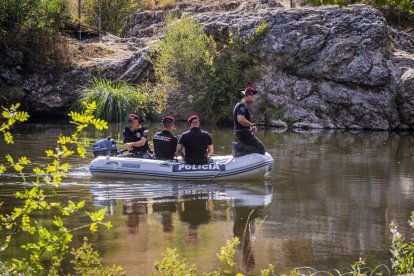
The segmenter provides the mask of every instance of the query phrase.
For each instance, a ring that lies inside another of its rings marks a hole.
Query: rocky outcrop
[[[293,127],[317,128],[392,129],[413,127],[412,88],[412,73],[405,68],[412,66],[414,57],[411,53],[410,42],[406,39],[409,35],[392,30],[394,39],[390,39],[389,30],[382,14],[372,7],[361,5],[342,9],[336,8],[276,10],[263,9],[255,12],[243,14],[235,13],[210,13],[196,16],[207,27],[207,31],[214,33],[216,29],[228,28],[232,31],[240,30],[242,37],[247,38],[263,20],[268,24],[267,33],[248,49],[263,69],[264,75],[255,84],[272,105],[284,111],[284,119],[293,122]]]
[[[104,45],[106,51],[112,53],[103,57],[99,55],[65,66],[39,65],[29,63],[30,53],[20,50],[11,50],[0,54],[0,103],[8,103],[20,102],[31,115],[48,117],[65,116],[71,108],[75,105],[79,95],[79,90],[91,82],[92,77],[108,78],[136,83],[147,81],[154,81],[152,66],[147,58],[149,52],[145,42],[138,39],[122,39],[109,35],[100,42],[85,42],[79,45],[83,48],[94,47],[93,44]]]
[[[414,128],[414,37],[406,33],[400,32],[388,26],[381,12],[369,6],[363,5],[356,5],[345,8],[330,7],[318,8],[284,9],[275,0],[263,0],[254,2],[228,2],[222,7],[211,8],[201,4],[181,4],[173,12],[177,17],[187,14],[195,17],[203,24],[205,31],[219,38],[222,30],[226,29],[235,33],[239,30],[243,40],[255,32],[256,27],[263,22],[267,23],[267,31],[247,49],[263,70],[262,77],[253,84],[261,91],[261,96],[275,108],[283,111],[283,116],[273,119],[274,125],[284,127],[286,123],[295,128],[339,128],[362,129],[401,129]],[[150,53],[146,47],[149,41],[162,37],[167,11],[152,11],[132,14],[124,31],[125,37],[115,42],[129,49],[128,54],[114,59],[104,59],[88,66],[80,66],[58,72],[34,73],[28,76],[20,73],[21,65],[14,64],[11,69],[0,69],[0,86],[11,95],[35,95],[27,98],[37,102],[34,109],[50,112],[66,109],[73,100],[75,87],[86,82],[92,74],[137,83],[147,80],[154,81],[153,68],[146,57]],[[53,109],[54,102],[59,103],[57,109]],[[48,101],[46,105],[42,108],[42,101]]]

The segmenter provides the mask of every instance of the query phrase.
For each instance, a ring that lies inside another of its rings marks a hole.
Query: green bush
[[[392,255],[391,261],[392,263],[392,268],[399,274],[407,274],[414,273],[414,239],[406,241],[399,232],[396,223],[392,222],[390,226],[390,229],[392,237],[391,251]],[[413,231],[414,229],[414,211],[410,217],[409,224]]]
[[[85,19],[81,21],[89,26],[97,28],[99,20],[99,2],[101,1],[102,4],[101,9],[101,24],[102,30],[118,35],[122,32],[128,17],[132,12],[144,6],[145,0],[84,0],[82,7],[82,17]]]
[[[138,113],[142,116],[147,117],[162,110],[164,106],[165,99],[162,94],[153,89],[147,84],[143,84],[139,86],[132,86],[124,82],[114,83],[110,80],[100,79],[94,78],[91,86],[83,88],[78,102],[78,106],[83,102],[88,102],[95,101],[97,104],[96,116],[110,122],[123,122],[129,113]]]
[[[181,94],[181,108],[189,112],[196,112],[212,123],[226,123],[230,121],[233,107],[239,96],[242,89],[253,81],[261,74],[251,55],[246,51],[247,47],[265,33],[268,24],[263,23],[258,26],[256,33],[247,39],[242,40],[239,34],[223,33],[224,40],[216,41],[204,33],[202,26],[193,19],[188,17],[182,19],[168,18],[165,37],[157,44],[157,59],[153,61],[159,88],[172,95]]]
[[[325,5],[334,5],[345,6],[349,4],[354,4],[361,3],[368,4],[381,7],[382,6],[390,6],[395,7],[402,11],[412,15],[414,14],[414,1],[410,0],[368,0],[370,1],[362,0],[349,0],[351,1],[345,0],[309,0],[304,3],[307,3],[318,6]]]
[[[12,0],[2,0],[0,3],[0,27],[7,30],[19,27],[26,26],[32,28],[58,30],[68,15],[67,12],[67,0],[18,0],[20,1]]]

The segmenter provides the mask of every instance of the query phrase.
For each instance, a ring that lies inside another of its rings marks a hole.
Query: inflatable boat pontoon
[[[145,179],[190,180],[241,180],[260,179],[269,174],[273,167],[273,159],[271,155],[266,152],[266,155],[256,154],[250,154],[236,158],[232,156],[212,156],[213,163],[203,165],[189,165],[179,161],[175,162],[147,159],[120,157],[110,157],[100,156],[93,160],[90,165],[90,170],[92,175],[98,177],[126,178]]]

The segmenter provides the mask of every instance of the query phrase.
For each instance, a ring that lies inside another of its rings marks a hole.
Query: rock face
[[[272,120],[282,127],[286,121],[294,128],[339,128],[362,129],[401,129],[414,128],[414,37],[391,28],[387,25],[381,12],[369,6],[356,5],[345,8],[316,8],[284,9],[274,0],[265,0],[252,3],[231,2],[213,11],[205,6],[184,4],[172,11],[177,17],[188,13],[202,23],[206,32],[217,37],[224,28],[234,32],[240,31],[242,39],[247,39],[263,21],[268,24],[266,32],[247,49],[262,69],[264,75],[253,84],[261,91],[261,96],[274,107],[283,111],[283,117]],[[124,31],[125,37],[116,41],[129,48],[131,53],[120,58],[104,60],[88,67],[80,66],[56,72],[37,72],[27,75],[21,73],[22,64],[18,62],[6,68],[0,66],[0,90],[9,97],[25,97],[34,111],[41,113],[66,112],[76,96],[76,87],[86,83],[92,74],[137,83],[147,80],[154,81],[152,66],[146,58],[149,52],[145,47],[149,41],[159,38],[165,25],[166,11],[132,13]],[[12,60],[19,60],[19,54],[14,52]]]
[[[0,102],[12,103],[20,102],[31,115],[48,117],[65,116],[75,104],[78,97],[80,88],[89,84],[93,76],[137,83],[154,79],[152,67],[150,63],[146,58],[149,52],[145,42],[135,39],[121,39],[109,35],[103,38],[99,45],[104,44],[107,50],[113,53],[107,56],[91,58],[86,61],[75,63],[69,66],[61,67],[46,65],[29,65],[26,61],[28,53],[21,51],[15,50],[0,54]],[[84,43],[82,47],[92,47],[93,42]]]
[[[256,58],[263,69],[264,75],[255,84],[273,106],[284,110],[284,119],[293,122],[294,127],[314,128],[391,129],[414,127],[413,88],[413,71],[409,67],[413,68],[414,49],[409,35],[392,30],[393,40],[389,34],[390,30],[387,26],[384,18],[378,10],[363,4],[343,9],[336,8],[279,10],[263,9],[254,12],[243,14],[232,12],[219,14],[213,13],[198,15],[197,18],[207,26],[207,30],[213,33],[220,28],[226,27],[233,31],[240,30],[242,37],[248,37],[263,20],[269,25],[265,35],[250,47],[249,51]]]

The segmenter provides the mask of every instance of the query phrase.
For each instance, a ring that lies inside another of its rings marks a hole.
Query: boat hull
[[[243,180],[261,179],[269,174],[273,167],[273,159],[268,153],[265,155],[255,154],[251,154],[236,158],[229,156],[217,156],[213,157],[213,163],[201,166],[193,165],[186,165],[180,162],[173,162],[157,160],[133,158],[117,157],[98,157],[91,162],[90,169],[91,173],[94,177],[117,178],[124,178],[148,180]]]

